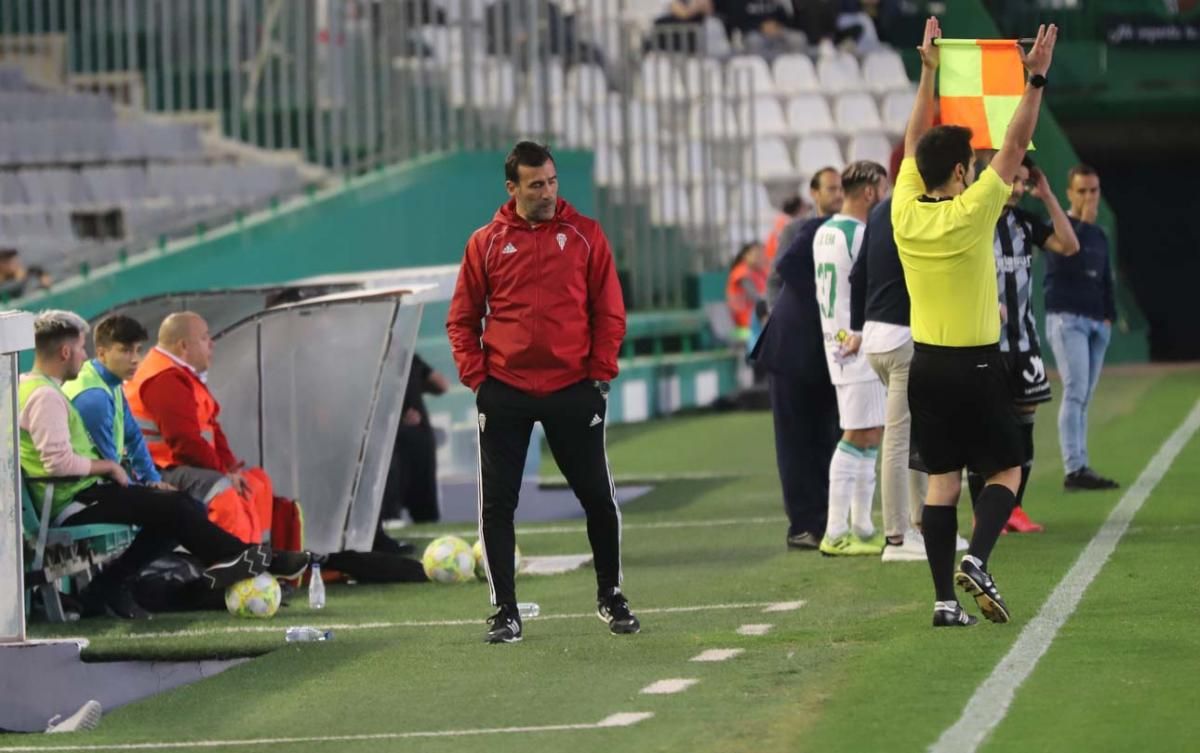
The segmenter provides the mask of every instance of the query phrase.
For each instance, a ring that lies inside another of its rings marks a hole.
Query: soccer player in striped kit
[[[1051,189],[1045,176],[1026,154],[1013,182],[1011,197],[997,224],[994,246],[1002,326],[999,345],[1009,366],[1014,401],[1021,425],[1025,454],[1015,506],[1005,527],[1007,532],[1032,533],[1043,531],[1043,526],[1030,520],[1023,507],[1024,494],[1030,475],[1034,456],[1033,433],[1035,412],[1038,404],[1051,400],[1051,391],[1041,353],[1031,301],[1033,252],[1035,246],[1056,254],[1070,256],[1079,252],[1079,243],[1069,218]],[[1049,216],[1050,224],[1017,206],[1026,193],[1041,201]],[[972,472],[967,478],[973,504],[982,490],[985,480],[981,474]]]

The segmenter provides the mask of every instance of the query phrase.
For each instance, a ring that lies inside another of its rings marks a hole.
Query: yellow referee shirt
[[[1011,193],[1011,189],[990,166],[961,194],[949,200],[921,200],[925,187],[913,157],[903,159],[895,185],[891,210],[894,235],[911,301],[911,326],[914,342],[939,346],[965,347],[993,344],[999,341],[1001,324],[999,313],[993,242],[997,222]]]

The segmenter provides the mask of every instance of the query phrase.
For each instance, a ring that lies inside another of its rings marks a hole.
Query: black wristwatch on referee
[[[1029,77],[1028,82],[1029,85],[1034,88],[1042,88],[1046,86],[1048,82],[1048,80],[1046,76],[1042,74],[1034,74]]]

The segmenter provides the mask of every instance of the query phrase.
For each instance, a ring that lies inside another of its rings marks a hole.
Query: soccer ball
[[[255,618],[269,618],[276,614],[281,602],[282,595],[280,586],[273,576],[264,573],[235,583],[227,588],[225,594],[225,603],[228,610],[233,616]]]
[[[426,549],[422,558],[422,565],[427,576],[431,581],[450,584],[464,582],[471,577],[475,565],[470,546],[463,539],[453,536],[443,536],[431,542]]]
[[[477,540],[473,546],[473,550],[475,565],[474,570],[475,576],[478,580],[485,581],[486,575],[482,544],[482,540]],[[519,570],[521,561],[521,553],[518,546],[514,545],[514,577]]]

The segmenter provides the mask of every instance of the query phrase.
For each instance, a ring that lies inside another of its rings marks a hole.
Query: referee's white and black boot
[[[502,604],[496,613],[487,619],[489,629],[484,640],[491,644],[521,642],[523,633],[521,619],[517,606],[510,604]]]
[[[1010,621],[1010,614],[991,576],[981,566],[976,558],[969,555],[963,558],[955,575],[955,581],[958,586],[974,597],[978,606],[988,620],[995,623],[1006,623]]]
[[[598,596],[597,607],[597,616],[603,621],[607,623],[612,634],[634,634],[640,632],[640,623],[636,616],[630,610],[627,599],[617,587],[609,592]]]
[[[936,601],[932,623],[933,627],[969,627],[978,623],[977,618],[967,613],[957,601]]]

